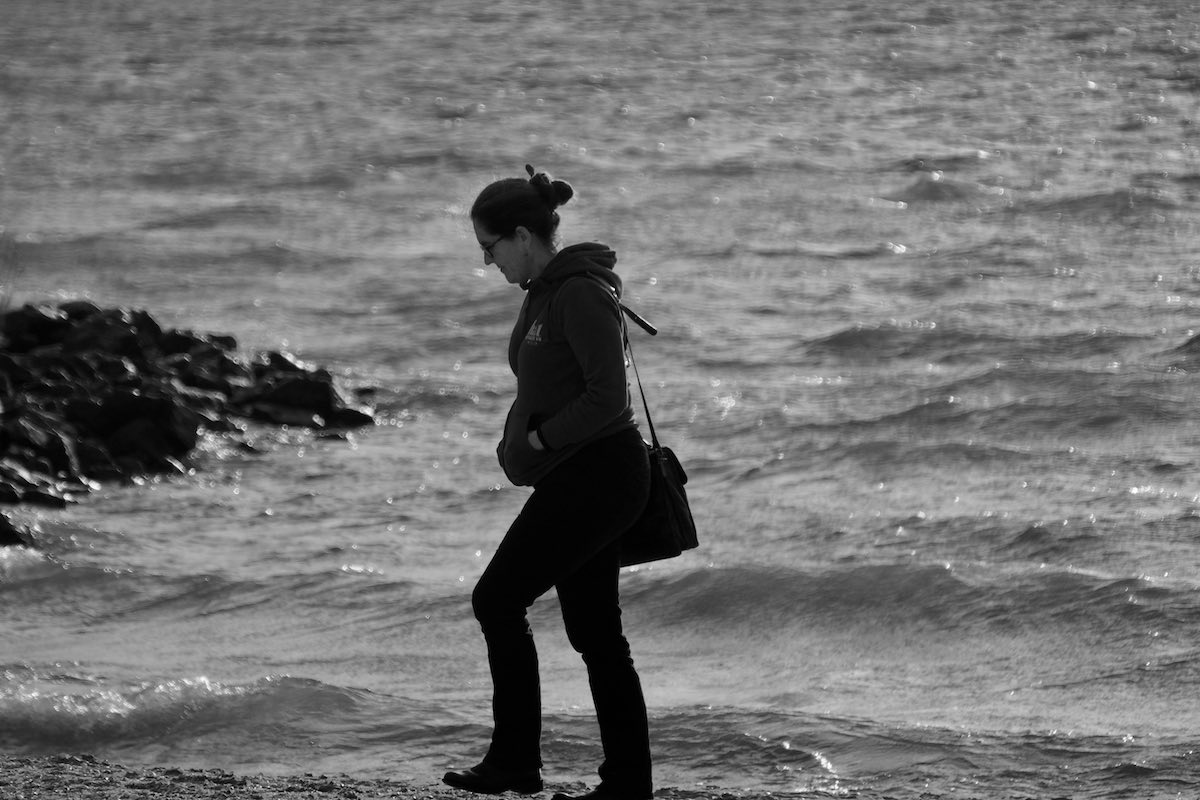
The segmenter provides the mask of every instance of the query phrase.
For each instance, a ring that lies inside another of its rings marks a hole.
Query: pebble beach
[[[133,768],[99,760],[87,755],[61,755],[36,758],[0,758],[0,792],[6,800],[220,800],[460,800],[473,795],[452,791],[444,787],[417,786],[384,779],[363,780],[344,775],[314,775],[310,773],[285,776],[237,775],[219,769]],[[668,800],[765,800],[778,794],[722,794],[668,790],[655,795]],[[563,787],[569,790],[581,791],[581,787]]]

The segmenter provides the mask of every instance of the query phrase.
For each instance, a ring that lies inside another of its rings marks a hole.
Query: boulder
[[[0,514],[0,546],[25,546],[32,547],[36,545],[30,528],[16,522],[6,514]]]
[[[8,342],[9,349],[15,352],[26,352],[41,345],[59,343],[71,328],[72,322],[66,313],[58,309],[26,305],[19,309],[5,314],[0,327]]]
[[[61,506],[97,486],[96,481],[129,480],[141,475],[182,472],[204,429],[236,439],[246,429],[238,420],[321,429],[340,429],[374,424],[371,410],[346,404],[329,372],[276,350],[240,358],[234,337],[163,328],[147,311],[102,308],[89,301],[76,299],[53,307],[26,306],[0,315],[0,502]]]
[[[330,380],[305,374],[288,374],[280,378],[268,379],[254,389],[252,399],[256,402],[310,410],[314,413],[326,417],[342,402]]]

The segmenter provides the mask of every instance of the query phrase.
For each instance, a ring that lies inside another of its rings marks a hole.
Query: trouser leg
[[[538,546],[547,517],[552,517],[552,498],[535,492],[512,525],[475,588],[472,599],[475,616],[480,623],[486,644],[493,686],[493,737],[485,761],[509,770],[535,769],[541,766],[540,749],[541,715],[540,683],[536,648],[526,611],[536,598],[551,588],[554,579]]]
[[[519,620],[513,619],[488,624],[484,632],[493,687],[493,712],[494,726],[491,744],[484,761],[508,770],[528,770],[542,767],[540,752],[541,718],[540,684],[537,654],[532,633],[523,614]]]
[[[642,689],[627,640],[623,634],[618,599],[618,552],[611,546],[557,586],[568,637],[585,662],[600,730],[604,759],[599,771],[602,786],[622,796],[633,798],[648,797],[653,793],[647,712]]]
[[[595,693],[599,687],[597,707],[606,743],[606,757],[614,735],[626,727],[625,717],[639,709],[644,729],[645,707],[620,624],[617,585],[619,567],[616,540],[643,508],[650,478],[645,453],[636,432],[612,438],[592,444],[539,484],[506,534],[473,592],[473,607],[486,639],[493,684],[494,733],[485,761],[510,770],[540,767],[541,703],[536,649],[527,618],[527,608],[554,585],[565,585],[564,617],[569,614],[568,631],[581,644]],[[618,751],[614,763],[620,765],[630,760]],[[637,699],[631,712],[630,701],[635,689]],[[616,701],[606,699],[614,691]]]

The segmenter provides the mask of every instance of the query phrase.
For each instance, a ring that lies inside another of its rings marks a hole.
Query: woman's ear
[[[522,246],[527,246],[532,242],[533,236],[532,232],[527,228],[523,226],[518,226],[513,233],[513,237],[519,241]]]

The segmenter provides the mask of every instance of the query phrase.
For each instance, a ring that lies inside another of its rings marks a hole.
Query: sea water
[[[1194,4],[1179,2],[651,2],[200,0],[5,0],[0,35],[0,199],[6,303],[90,300],[148,309],[165,326],[236,335],[244,351],[279,348],[332,369],[346,390],[372,388],[379,425],[341,438],[273,427],[205,437],[188,475],[104,489],[65,511],[16,511],[38,525],[41,550],[0,549],[0,740],[10,753],[85,752],[130,763],[211,766],[254,772],[334,771],[427,783],[481,756],[490,730],[490,685],[469,591],[528,490],[507,486],[493,452],[513,389],[504,349],[522,294],[484,264],[465,214],[480,187],[532,164],[574,184],[579,196],[563,209],[563,241],[601,240],[618,250],[626,301],[662,330],[653,340],[635,330],[633,344],[657,428],[686,464],[702,547],[678,559],[627,571],[621,579],[626,627],[649,701],[658,785],[688,790],[897,797],[1193,797],[1199,784],[1200,500],[1196,392],[1200,160],[1200,27]],[[547,779],[559,783],[590,781],[601,754],[584,673],[548,597],[531,611],[542,661]]]

